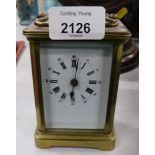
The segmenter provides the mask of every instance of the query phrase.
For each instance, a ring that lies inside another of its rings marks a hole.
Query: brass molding
[[[115,27],[119,24],[117,20],[116,21],[116,16],[113,15],[115,14],[109,14],[111,15],[107,14],[106,15],[105,22],[106,20],[105,26],[108,27]],[[43,27],[49,27],[48,18],[48,14],[45,14],[35,20],[35,22],[34,22],[36,26]]]

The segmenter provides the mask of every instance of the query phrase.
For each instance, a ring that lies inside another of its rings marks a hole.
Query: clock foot
[[[93,134],[95,133],[79,132],[75,132],[75,134],[74,135],[72,131],[71,134],[68,132],[65,133],[65,131],[55,131],[48,133],[50,132],[41,132],[37,129],[35,133],[35,142],[37,147],[45,149],[52,147],[73,147],[88,148],[92,148],[99,149],[105,151],[109,151],[114,149],[115,143],[115,136],[114,132],[113,132],[109,134],[103,134],[99,133],[96,135]]]

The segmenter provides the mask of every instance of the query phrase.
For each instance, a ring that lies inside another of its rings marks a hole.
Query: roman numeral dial
[[[91,85],[102,84],[102,81],[93,80],[89,80],[89,84]]]
[[[59,92],[60,91],[60,87],[58,86],[52,89],[55,94]]]
[[[58,83],[58,80],[54,80],[49,78],[50,79],[44,79],[43,82],[48,83]]]
[[[77,59],[76,55],[73,55],[72,58],[71,62],[71,66],[72,68],[76,68],[77,63]]]
[[[43,78],[42,82],[43,82],[45,89],[47,89],[48,93],[52,99],[50,100],[54,99],[54,101],[57,101],[56,104],[61,103],[60,105],[69,104],[72,106],[77,106],[80,104],[89,104],[89,102],[98,95],[99,87],[102,86],[102,82],[98,77],[99,70],[97,65],[96,67],[95,64],[90,58],[80,57],[77,55],[72,54],[74,55],[67,56],[67,58],[65,58],[65,56],[61,57],[57,57],[54,61],[54,63],[48,66],[46,70],[46,74],[45,78]]]
[[[63,102],[66,98],[67,97],[67,93],[63,92],[65,93],[62,93],[60,97],[59,102]]]
[[[58,60],[58,61],[61,67],[65,70],[67,68],[64,62],[60,57]]]

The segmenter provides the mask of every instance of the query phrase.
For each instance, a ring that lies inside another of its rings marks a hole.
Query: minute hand
[[[76,79],[77,72],[78,68],[79,60],[78,58],[76,66],[75,79]]]

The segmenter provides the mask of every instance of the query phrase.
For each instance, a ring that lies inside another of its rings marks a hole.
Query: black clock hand
[[[70,93],[70,97],[72,102],[75,102],[75,95],[74,91],[73,91],[76,86],[78,85],[78,81],[76,79],[77,72],[78,68],[79,60],[78,58],[76,66],[76,70],[74,79],[71,80],[72,90]]]
[[[79,60],[78,58],[76,66],[75,79],[76,79],[77,72],[79,64]]]
[[[73,89],[70,93],[71,100],[74,104],[75,100],[75,95]],[[73,86],[73,88],[74,88],[74,87]]]

